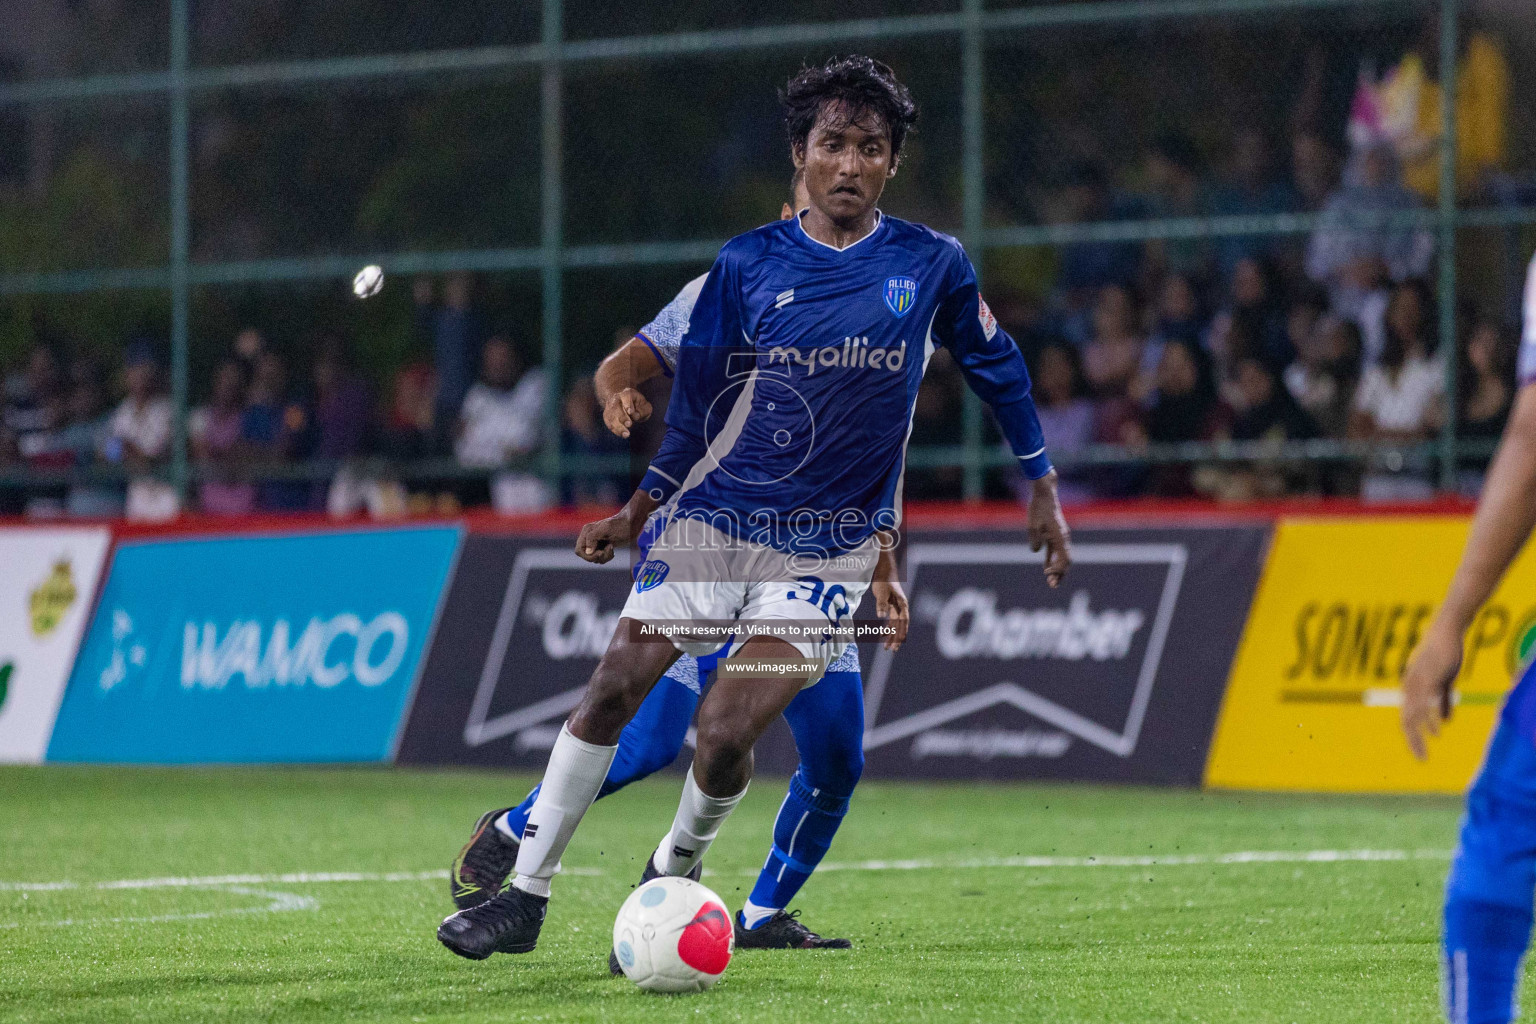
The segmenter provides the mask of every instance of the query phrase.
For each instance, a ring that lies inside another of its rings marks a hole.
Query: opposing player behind
[[[1034,490],[1028,525],[1054,586],[1069,567],[1068,539],[1022,356],[980,301],[973,267],[953,238],[881,214],[876,206],[917,110],[888,67],[865,57],[849,57],[798,74],[783,96],[793,159],[804,171],[810,207],[797,217],[738,236],[723,248],[699,293],[679,354],[665,440],[637,492],[617,515],[583,528],[576,553],[601,563],[635,540],[655,508],[674,500],[674,511],[640,569],[612,641],[557,742],[522,838],[512,884],[495,898],[444,920],[437,937],[454,953],[475,959],[534,949],[561,856],[608,773],[620,734],[657,680],[682,652],[705,654],[719,647],[721,627],[748,639],[732,652],[698,711],[697,750],[673,824],[651,858],[658,874],[686,875],[695,869],[748,786],[755,740],[806,686],[814,686],[849,641],[841,628],[871,582],[880,532],[899,528],[901,479],[915,399],[928,358],[939,344],[949,347],[968,382],[991,407]]]
[[[1466,797],[1466,811],[1446,888],[1443,925],[1444,985],[1447,1015],[1454,1024],[1503,1024],[1515,1018],[1521,962],[1530,940],[1536,884],[1536,666],[1528,666],[1506,700],[1480,772]],[[1464,553],[1446,598],[1404,673],[1401,723],[1415,757],[1427,757],[1426,734],[1434,737],[1451,713],[1454,684],[1462,663],[1464,638],[1477,611],[1487,601],[1536,525],[1536,263],[1534,259],[1527,280],[1519,369],[1521,385],[1495,459],[1491,465]]]
[[[737,948],[808,949],[850,947],[849,940],[819,936],[787,909],[825,855],[845,815],[863,766],[863,688],[857,648],[851,644],[828,668],[822,681],[796,695],[784,712],[801,758],[774,824],[770,849],[757,881],[735,921]],[[616,755],[598,794],[600,799],[675,762],[719,656],[683,656],[663,675],[621,734]],[[690,282],[639,334],[606,358],[596,373],[596,387],[608,428],[622,437],[653,410],[637,389],[653,376],[673,374],[681,340],[706,274]],[[455,903],[463,910],[493,897],[507,880],[516,859],[518,842],[539,791],[536,787],[519,805],[484,814],[452,866],[451,889]],[[877,613],[895,629],[886,646],[897,649],[905,635],[910,611],[897,574],[893,547],[884,545],[872,585]],[[793,204],[784,203],[781,220],[808,206],[799,172],[791,183]],[[648,858],[642,883],[656,874]],[[610,970],[620,974],[619,962],[611,958]]]

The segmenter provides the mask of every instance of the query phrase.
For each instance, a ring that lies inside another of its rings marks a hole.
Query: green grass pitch
[[[715,990],[700,996],[653,997],[605,973],[612,917],[674,811],[678,778],[651,780],[597,804],[570,850],[537,952],[474,963],[454,958],[434,941],[434,926],[451,909],[442,873],[479,812],[520,798],[528,777],[380,769],[113,769],[52,767],[0,769],[0,1021],[605,1021],[850,1021],[1248,1022],[1437,1021],[1437,917],[1458,808],[1454,800],[1272,796],[1076,786],[864,784],[830,857],[797,902],[812,928],[854,939],[853,951],[739,953]],[[705,882],[738,908],[764,855],[783,780],[760,778],[710,854]],[[1375,851],[1355,860],[1303,860],[1293,854],[1309,851]],[[1276,853],[1270,860],[1222,857],[1243,851]],[[198,878],[254,876],[210,885]]]

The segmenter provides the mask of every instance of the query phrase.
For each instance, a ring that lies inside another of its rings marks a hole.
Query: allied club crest
[[[884,287],[884,302],[896,317],[902,317],[913,308],[918,288],[918,282],[914,279],[906,277],[892,277],[887,280]]]
[[[643,562],[637,569],[635,573],[635,588],[637,593],[643,593],[660,585],[665,579],[670,569],[669,565],[664,561],[654,559]]]
[[[32,633],[39,638],[45,637],[56,629],[78,596],[72,576],[71,565],[68,559],[64,558],[55,563],[50,575],[31,591],[28,599]]]

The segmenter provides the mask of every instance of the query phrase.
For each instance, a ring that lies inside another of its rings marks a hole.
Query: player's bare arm
[[[638,337],[633,337],[604,359],[594,375],[594,386],[598,400],[602,407],[604,424],[616,437],[629,438],[632,427],[649,419],[652,413],[651,405],[638,389],[645,382],[663,373],[664,369],[654,351]]]
[[[879,531],[879,554],[872,579],[871,590],[875,598],[877,614],[894,630],[894,634],[883,642],[882,646],[891,651],[897,651],[905,641],[910,623],[910,607],[900,580],[896,554],[897,536],[894,531]]]
[[[1536,385],[1528,385],[1520,391],[1498,451],[1488,474],[1463,557],[1444,601],[1425,636],[1409,661],[1402,683],[1401,724],[1410,749],[1421,760],[1427,756],[1426,735],[1438,736],[1440,725],[1450,717],[1452,690],[1462,662],[1464,637],[1476,613],[1490,596],[1536,525]]]
[[[643,490],[637,490],[628,502],[613,516],[585,525],[580,531],[575,550],[579,557],[595,564],[605,564],[612,559],[618,548],[633,544],[650,515],[661,503]]]

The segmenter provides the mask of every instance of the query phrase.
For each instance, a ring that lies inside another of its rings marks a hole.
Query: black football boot
[[[493,824],[510,809],[505,808],[488,812],[478,820],[470,838],[453,862],[450,875],[451,896],[456,907],[463,910],[479,905],[496,895],[506,884],[514,868],[520,844],[518,840],[510,838]]]
[[[741,925],[739,915],[733,918],[736,949],[851,949],[852,941],[842,938],[825,938],[809,929],[799,921],[800,911],[785,912],[781,910],[754,929],[746,929]]]
[[[483,960],[497,952],[514,954],[531,952],[535,947],[548,906],[548,897],[534,896],[512,885],[485,901],[456,913],[444,920],[437,931],[437,939],[454,954],[473,960]]]

